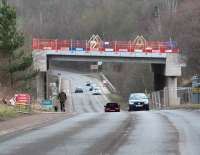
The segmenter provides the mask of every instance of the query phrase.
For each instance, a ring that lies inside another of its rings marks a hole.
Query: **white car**
[[[134,94],[130,94],[129,101],[129,111],[140,109],[147,110],[149,110],[149,101],[147,96],[143,93],[132,93]]]
[[[93,93],[91,94],[96,95],[101,95],[101,91],[99,87],[95,87],[93,90]]]

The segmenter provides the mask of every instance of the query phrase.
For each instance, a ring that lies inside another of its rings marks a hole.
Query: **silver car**
[[[134,94],[130,94],[129,101],[129,111],[138,110],[142,109],[143,110],[149,110],[149,101],[147,96],[143,93],[132,93]]]

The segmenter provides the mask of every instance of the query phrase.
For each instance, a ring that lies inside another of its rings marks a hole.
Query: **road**
[[[69,81],[70,85],[70,89],[72,93],[73,111],[74,112],[78,113],[97,112],[104,112],[104,105],[109,101],[107,97],[106,98],[106,93],[110,93],[109,92],[105,87],[104,88],[101,82],[95,78],[94,78],[88,74],[81,74],[63,71],[61,70],[55,70],[51,72],[53,73],[51,74],[56,75],[59,73],[61,73],[61,77],[63,81],[64,80]],[[86,86],[86,82],[89,81],[90,81],[101,89],[102,95],[93,95],[91,94],[93,93],[88,91],[89,87]],[[77,87],[81,87],[84,89],[84,93],[74,93]]]
[[[73,101],[75,105],[74,109],[77,113],[75,116],[45,127],[39,128],[28,132],[17,134],[7,139],[0,138],[0,155],[79,155],[200,155],[200,124],[198,123],[200,116],[200,111],[175,110],[152,111],[146,112],[147,111],[131,112],[123,111],[119,113],[103,113],[103,103],[106,99],[102,96],[94,96],[88,93],[83,94],[73,94]],[[77,75],[74,73],[67,73],[67,75],[61,74],[65,76],[66,80],[73,79],[72,82],[72,89],[88,80],[88,77],[82,77],[85,75]]]
[[[200,151],[200,141],[199,137],[200,133],[200,125],[197,123],[199,119],[200,113],[196,111],[183,111],[166,111],[136,112],[130,113],[126,112],[116,113],[90,113],[80,114],[74,117],[65,120],[56,124],[52,125],[14,137],[5,141],[0,141],[0,154],[3,155],[47,155],[102,155],[128,155],[132,154],[141,155],[199,155]]]

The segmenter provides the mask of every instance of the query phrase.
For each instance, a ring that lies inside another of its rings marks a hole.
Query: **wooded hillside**
[[[189,78],[194,74],[199,72],[200,56],[198,53],[200,49],[200,28],[199,26],[200,22],[199,18],[200,14],[200,0],[120,0],[47,0],[49,1],[41,0],[8,0],[17,7],[17,11],[19,18],[18,25],[24,32],[29,39],[28,43],[30,46],[30,41],[32,37],[49,38],[88,39],[93,33],[98,34],[104,39],[109,40],[128,40],[133,39],[138,35],[143,35],[148,40],[175,40],[186,58],[187,66],[184,70],[184,78]],[[143,75],[137,75],[138,68],[133,67],[131,72],[127,69],[123,70],[123,74],[129,75],[125,81],[131,81],[134,73],[142,79],[142,77],[153,79],[148,66],[140,66]],[[106,67],[110,74],[113,70],[112,67]],[[126,68],[127,65],[119,64],[118,67]],[[136,84],[132,83],[133,90]],[[148,71],[151,76],[146,76]],[[152,86],[146,86],[151,90]],[[121,86],[126,87],[123,82]],[[143,80],[148,81],[149,79],[145,79]]]

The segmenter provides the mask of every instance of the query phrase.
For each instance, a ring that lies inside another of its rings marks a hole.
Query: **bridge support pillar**
[[[165,95],[164,93],[165,99],[165,104],[171,106],[176,106],[180,104],[178,99],[177,92],[177,77],[173,76],[175,77],[166,77],[166,86],[164,90]]]
[[[46,93],[46,73],[44,72],[39,72],[36,78],[37,93],[37,102],[40,103],[41,103],[41,101],[45,99]]]
[[[172,54],[168,54],[166,60],[166,64],[152,64],[152,70],[154,73],[154,89],[155,91],[159,91],[164,90],[164,103],[162,103],[163,105],[170,106],[175,106],[180,104],[180,101],[178,100],[177,89],[177,79],[180,75],[181,77],[181,67],[179,63],[179,56],[178,54],[170,53]]]
[[[177,77],[181,76],[181,66],[179,62],[179,55],[177,54],[168,54],[167,56],[165,68],[166,85],[165,90],[167,91],[164,95],[166,95],[168,103],[166,103],[170,106],[175,106],[180,104],[179,99],[178,101],[177,90]]]

